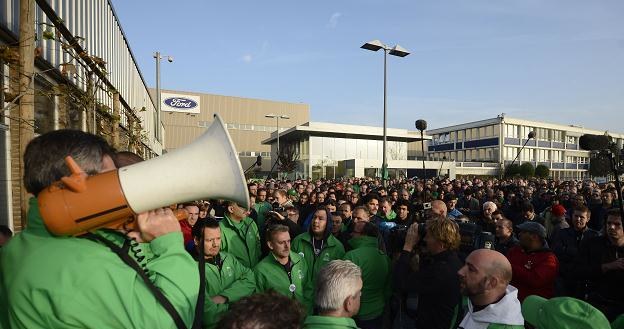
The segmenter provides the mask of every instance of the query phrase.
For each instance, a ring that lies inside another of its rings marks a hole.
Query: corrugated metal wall
[[[106,62],[107,78],[120,94],[121,98],[132,108],[137,110],[137,114],[143,123],[143,127],[149,139],[148,146],[156,153],[161,153],[161,144],[154,139],[156,129],[154,119],[155,107],[150,97],[148,90],[115,14],[111,3],[106,0],[48,0],[50,5],[75,37],[85,38],[81,44],[91,56],[96,56],[101,58]],[[57,69],[64,63],[75,63],[71,56],[66,53],[59,42],[54,40],[46,40],[41,36],[47,24],[53,24],[37,6],[36,16],[37,46],[42,48],[42,57]],[[9,31],[17,37],[19,28],[19,0],[0,0],[0,24],[2,28]],[[77,75],[69,79],[82,90],[86,90],[85,69],[76,64]],[[112,109],[112,97],[101,89],[96,96],[96,100]],[[126,117],[122,115],[122,125],[127,125]],[[146,111],[138,112],[144,106]],[[151,56],[151,54],[141,54],[141,56]]]

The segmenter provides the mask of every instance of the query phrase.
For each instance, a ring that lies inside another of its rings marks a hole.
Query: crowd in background
[[[533,294],[547,299],[565,296],[588,302],[603,313],[611,322],[624,312],[624,292],[621,283],[624,278],[624,238],[616,188],[613,183],[599,184],[592,181],[570,181],[510,179],[393,179],[384,188],[378,178],[348,178],[335,180],[271,180],[250,182],[251,209],[243,209],[234,203],[215,200],[184,204],[191,215],[182,226],[187,250],[196,256],[199,235],[191,232],[196,223],[218,222],[221,229],[220,251],[230,253],[253,272],[258,293],[271,289],[300,301],[308,315],[319,313],[314,304],[314,287],[318,273],[323,266],[336,259],[350,260],[362,269],[361,309],[354,316],[357,326],[363,328],[465,328],[466,314],[475,311],[465,303],[467,276],[461,272],[471,251],[482,248],[494,250],[509,262],[511,272],[499,287],[503,295],[511,293],[520,303]],[[504,309],[498,316],[508,315],[508,325],[523,323],[522,317]]]

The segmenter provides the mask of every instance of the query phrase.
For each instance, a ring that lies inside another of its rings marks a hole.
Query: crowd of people
[[[141,161],[127,152],[117,153],[101,138],[82,132],[63,130],[41,135],[32,141],[24,154],[26,189],[35,196],[30,203],[27,229],[12,236],[3,227],[0,254],[0,328],[53,328],[76,327],[111,328],[190,328],[200,325],[205,328],[412,328],[424,329],[483,328],[606,328],[624,326],[624,256],[624,234],[617,187],[613,184],[570,180],[473,178],[390,179],[385,185],[377,178],[351,178],[307,180],[257,180],[247,185],[252,205],[248,208],[229,200],[199,200],[143,213],[136,216],[136,230],[102,229],[77,237],[56,237],[47,230],[38,209],[37,194],[69,173],[61,159],[70,154],[88,174],[96,174]],[[173,214],[175,209],[184,209],[188,217],[178,222]]]

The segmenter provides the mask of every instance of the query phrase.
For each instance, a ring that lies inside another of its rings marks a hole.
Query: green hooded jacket
[[[308,271],[308,275],[312,284],[314,284],[316,276],[321,268],[332,260],[341,259],[345,254],[345,250],[341,242],[330,233],[326,241],[325,241],[322,249],[318,256],[315,256],[311,233],[307,232],[297,236],[292,243],[291,248],[295,252],[302,256],[307,265]]]
[[[305,319],[303,328],[306,329],[358,329],[358,328],[355,322],[352,318],[341,317],[319,316],[309,316]]]
[[[206,283],[206,291],[203,324],[203,328],[215,328],[217,323],[222,315],[228,310],[229,304],[235,302],[244,297],[252,294],[255,290],[255,279],[253,271],[243,265],[233,256],[224,252],[219,252],[219,260],[217,264],[207,262],[205,265],[206,271],[205,275]],[[210,298],[219,295],[227,298],[228,302],[224,304],[214,304]]]
[[[257,264],[260,259],[261,252],[260,245],[260,238],[257,226],[253,219],[246,217],[239,223],[232,221],[226,213],[224,217],[220,222],[221,236],[221,251],[226,252],[236,257],[242,265],[248,268],[252,268]]]
[[[308,271],[306,262],[297,254],[291,251],[290,256],[292,265],[290,277],[286,271],[283,265],[278,262],[273,253],[269,253],[266,257],[259,262],[254,269],[256,281],[256,292],[262,292],[272,289],[279,293],[297,300],[301,302],[308,314],[311,314],[313,301],[313,288],[310,279],[307,275]],[[295,292],[291,291],[292,286]]]
[[[0,328],[175,328],[174,322],[138,274],[106,246],[84,238],[52,236],[44,225],[39,212],[36,198],[31,198],[29,202],[28,227],[12,239],[0,252]],[[192,324],[199,287],[197,264],[184,249],[182,232],[172,232],[150,241],[151,259],[144,258],[141,264],[146,267],[150,279],[163,293],[175,308],[187,326]],[[119,237],[114,243],[121,244]]]
[[[378,317],[383,313],[385,305],[391,294],[391,262],[389,257],[384,253],[378,249],[378,240],[376,237],[363,236],[354,238],[348,241],[353,249],[345,254],[344,259],[352,262],[361,268],[363,284],[360,309],[357,318],[363,320],[370,320]]]

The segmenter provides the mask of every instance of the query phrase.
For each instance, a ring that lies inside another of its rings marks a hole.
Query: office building
[[[501,173],[501,169],[513,162],[514,158],[518,155],[517,164],[529,162],[535,166],[544,165],[549,168],[551,177],[558,179],[583,179],[589,177],[589,162],[590,152],[580,149],[579,144],[579,137],[585,134],[602,134],[606,132],[570,125],[556,124],[508,117],[503,114],[494,118],[429,130],[427,132],[432,138],[428,150],[429,157],[434,160],[446,159],[455,162],[457,176],[497,176]],[[621,150],[624,134],[609,132]],[[529,140],[529,132],[534,132],[535,137]],[[525,148],[520,152],[521,148],[526,143]]]

